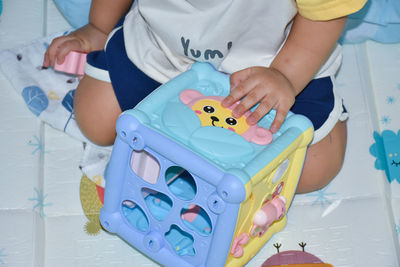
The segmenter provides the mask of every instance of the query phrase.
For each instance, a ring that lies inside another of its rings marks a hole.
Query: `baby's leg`
[[[308,149],[303,169],[296,193],[305,193],[321,189],[325,186],[337,175],[341,168],[343,163],[347,138],[347,129],[346,122],[342,122],[338,121],[330,133],[317,143],[311,145]]]
[[[107,82],[101,81],[85,75],[79,84],[74,96],[74,109],[76,120],[81,130],[87,138],[96,144],[103,146],[112,145],[116,136],[116,132],[115,127],[118,116],[121,114],[121,110],[111,84]]]

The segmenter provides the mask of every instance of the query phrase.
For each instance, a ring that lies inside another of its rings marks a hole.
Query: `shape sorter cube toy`
[[[219,72],[207,63],[195,63],[189,70],[161,86],[131,110],[124,112],[117,121],[117,136],[106,174],[105,202],[100,214],[100,221],[105,229],[118,235],[146,255],[165,266],[242,266],[261,249],[274,233],[282,230],[286,223],[286,212],[291,203],[302,168],[307,147],[313,137],[313,128],[311,122],[303,116],[289,113],[279,131],[273,135],[267,130],[273,121],[274,111],[263,117],[256,126],[249,126],[243,117],[238,119],[232,117],[230,108],[223,108],[219,101],[230,92],[229,76]]]

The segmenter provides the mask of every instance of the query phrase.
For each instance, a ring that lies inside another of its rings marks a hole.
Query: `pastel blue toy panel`
[[[272,151],[264,153],[268,144],[256,139],[268,138],[267,132],[275,116],[274,110],[262,118],[257,125],[241,134],[223,127],[202,126],[202,122],[197,110],[192,110],[190,101],[203,100],[208,98],[225,97],[230,91],[229,76],[217,71],[208,63],[195,63],[189,70],[163,85],[140,103],[133,109],[126,112],[136,118],[142,123],[184,145],[202,155],[215,164],[226,170],[234,167],[247,165],[263,154],[260,160],[265,164],[278,155]],[[289,112],[285,122],[281,128],[273,137],[274,140],[289,128],[296,128],[303,131],[310,127],[310,121],[306,118]],[[182,94],[189,89],[199,92],[197,96],[193,96],[184,104]],[[249,171],[248,176],[252,176],[259,170]],[[290,143],[294,141],[289,138],[285,142]]]

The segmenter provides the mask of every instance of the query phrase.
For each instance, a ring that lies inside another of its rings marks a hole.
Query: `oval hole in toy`
[[[272,180],[272,181],[274,184],[276,183],[283,177],[287,170],[289,166],[290,161],[288,160],[290,159],[285,159],[277,168]]]
[[[158,180],[160,171],[160,165],[157,159],[152,155],[148,152],[143,150],[144,151],[133,151],[131,157],[130,165],[135,174],[151,184],[156,184]]]
[[[190,229],[198,233],[199,235],[206,236],[210,235],[210,234],[212,230],[212,224],[209,216],[205,210],[199,206],[194,204],[190,204],[192,205],[188,205],[181,210],[181,217],[185,225]]]
[[[172,200],[166,195],[160,192],[147,188],[143,188],[142,190],[142,194],[148,209],[154,218],[160,221],[164,220],[172,207]]]
[[[122,211],[125,218],[126,218],[130,225],[131,225],[138,230],[145,232],[148,230],[149,226],[149,222],[147,217],[143,210],[134,202],[130,200],[126,200],[122,202]]]
[[[194,240],[193,236],[187,232],[186,232],[181,229],[176,225],[171,225],[170,229],[169,230],[165,235],[166,240],[169,242],[175,252],[180,256],[194,256],[195,254],[195,250],[193,246]]]
[[[188,171],[181,167],[177,166],[171,166],[166,170],[165,177],[166,182],[170,190],[174,195],[180,199],[185,200],[190,200],[194,199],[197,191],[197,187],[194,179],[192,175]]]

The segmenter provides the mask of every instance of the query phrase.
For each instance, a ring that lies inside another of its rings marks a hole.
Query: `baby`
[[[139,0],[134,3],[130,0],[93,0],[88,24],[66,36],[56,38],[49,47],[44,57],[44,66],[54,66],[55,62],[62,63],[70,50],[89,53],[84,75],[75,93],[74,108],[76,119],[82,131],[90,140],[100,145],[111,145],[115,138],[115,123],[120,113],[133,107],[161,84],[185,71],[196,61],[207,61],[220,71],[230,74],[231,92],[222,102],[223,107],[229,107],[240,100],[233,110],[233,116],[238,119],[255,105],[260,104],[246,119],[249,125],[254,125],[273,108],[277,112],[270,129],[273,133],[279,129],[289,110],[307,116],[315,127],[315,136],[306,157],[297,192],[302,193],[318,190],[328,184],[336,175],[341,168],[346,146],[346,134],[345,109],[335,87],[334,76],[341,63],[341,51],[337,41],[346,22],[346,16],[362,8],[367,0],[330,0],[322,1],[300,0],[271,0],[267,1],[251,0],[222,0],[218,1],[202,0]]]

